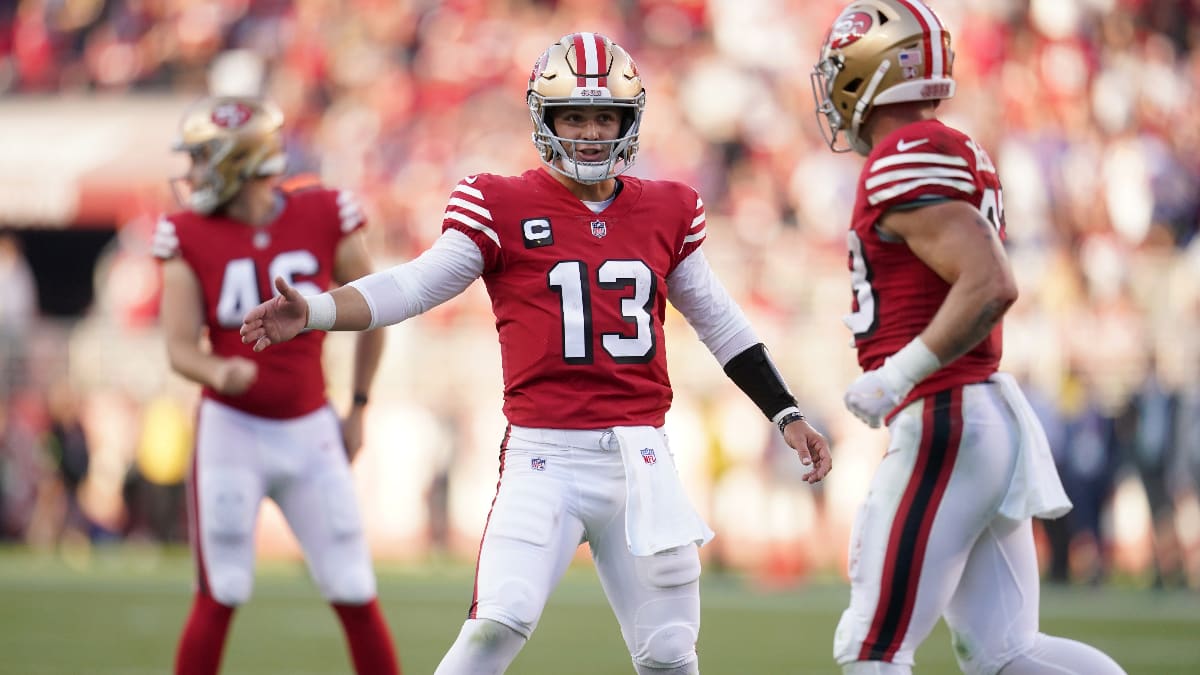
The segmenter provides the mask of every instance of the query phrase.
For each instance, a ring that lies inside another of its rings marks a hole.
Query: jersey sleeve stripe
[[[453,211],[446,211],[445,218],[457,221],[483,233],[487,236],[499,247],[501,247],[501,243],[497,233],[494,229],[477,221],[468,215]]]
[[[458,198],[450,198],[447,209],[449,211],[450,207],[458,207],[472,212],[490,221],[492,220],[492,215],[488,209],[477,204]]]
[[[153,255],[158,258],[167,259],[174,257],[178,253],[179,242],[174,223],[165,218],[161,218],[158,222],[155,229],[151,246]]]
[[[706,231],[704,230],[699,231],[699,232],[685,236],[684,241],[685,244],[704,239],[706,236]]]
[[[965,159],[952,155],[929,153],[913,153],[911,154],[895,154],[879,159],[870,166],[870,173],[901,164],[934,164],[965,167],[969,165]]]
[[[868,179],[865,183],[865,188],[871,190],[881,185],[911,178],[937,178],[973,180],[972,174],[966,171],[941,167],[920,167],[895,170],[878,174]]]
[[[472,197],[480,201],[484,201],[484,197],[481,191],[467,185],[459,184],[455,187],[454,192],[460,192]]]
[[[869,204],[875,205],[891,199],[922,186],[937,185],[954,188],[971,195],[976,191],[976,187],[973,183],[961,181],[937,178],[924,178],[898,184],[888,188],[871,193],[868,197]]]
[[[688,229],[695,229],[705,223],[706,217],[704,213],[701,213],[693,219],[691,227]]]
[[[360,204],[354,196],[347,191],[340,191],[337,200],[339,211],[340,228],[343,233],[350,232],[356,227],[365,222],[365,216]]]

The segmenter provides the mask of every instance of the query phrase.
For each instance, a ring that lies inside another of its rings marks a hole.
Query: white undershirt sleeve
[[[444,231],[430,248],[413,260],[353,281],[348,284],[360,292],[371,310],[371,328],[395,324],[427,311],[464,291],[483,271],[484,259],[476,244],[462,232],[452,229]]]
[[[681,262],[668,277],[668,300],[686,319],[722,367],[736,355],[761,341],[749,323],[742,310],[713,272],[701,250],[697,249]]]

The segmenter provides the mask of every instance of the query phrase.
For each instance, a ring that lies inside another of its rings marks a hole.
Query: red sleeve
[[[357,195],[349,190],[343,189],[336,191],[336,201],[338,220],[342,237],[365,227],[367,222],[365,212]]]
[[[151,251],[155,258],[165,261],[172,259],[180,255],[180,242],[175,223],[169,215],[162,215],[156,225],[151,244]]]
[[[500,189],[497,181],[491,180],[491,176],[487,174],[466,177],[456,185],[450,196],[444,214],[442,232],[452,229],[463,233],[473,241],[482,253],[484,261],[484,274],[499,269],[501,263],[501,244],[492,211],[488,204],[497,205],[503,200],[496,194]]]
[[[973,159],[968,148],[953,137],[936,129],[926,129],[919,133],[909,133],[900,138],[895,135],[888,138],[869,159],[863,174],[865,196],[870,207],[885,213],[889,209],[926,199],[974,200],[978,192]]]
[[[706,218],[704,204],[696,190],[687,185],[681,185],[684,194],[681,209],[686,215],[686,221],[683,225],[683,231],[681,241],[678,248],[678,253],[675,257],[671,267],[671,272],[682,261],[700,247],[706,237]]]

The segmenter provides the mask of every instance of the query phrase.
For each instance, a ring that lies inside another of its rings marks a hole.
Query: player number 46
[[[240,326],[246,313],[262,302],[255,261],[251,257],[233,259],[227,262],[222,279],[220,293],[216,308],[217,319],[220,325],[226,328],[234,328]],[[295,282],[295,277],[303,275],[315,275],[319,269],[319,261],[309,250],[294,250],[280,253],[269,262],[267,280],[275,294],[273,280],[280,275],[303,295],[314,295],[323,291],[316,284],[307,281]]]

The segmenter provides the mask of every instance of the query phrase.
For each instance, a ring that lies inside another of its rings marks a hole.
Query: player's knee
[[[516,652],[525,642],[527,638],[512,628],[500,622],[488,619],[467,620],[462,631],[467,643],[472,651],[486,654]]]
[[[352,569],[340,573],[333,578],[321,583],[322,594],[330,603],[356,605],[365,604],[374,598],[377,592],[376,581],[371,569]]]
[[[670,624],[657,629],[648,636],[635,656],[635,663],[639,666],[653,671],[686,672],[680,669],[696,662],[695,646],[697,634],[693,626],[682,624]]]
[[[951,630],[951,646],[960,670],[966,675],[995,675],[1003,663],[996,663],[996,655],[990,654],[986,644],[973,638],[971,634],[963,631]]]
[[[224,569],[209,569],[207,578],[210,596],[220,604],[235,607],[245,603],[249,600],[253,586],[253,575],[243,570],[234,568]]]
[[[1032,675],[1047,672],[1048,668],[1055,672],[1068,673],[1075,675],[1125,675],[1125,671],[1108,655],[1092,646],[1076,641],[1037,633],[1031,645],[1013,657],[1002,660],[992,660],[987,667],[974,669],[970,673],[982,673],[986,675]]]
[[[518,578],[505,581],[497,590],[496,597],[499,606],[498,611],[509,620],[518,624],[512,627],[527,635],[533,632],[540,617],[544,602],[538,595],[533,586]]]

